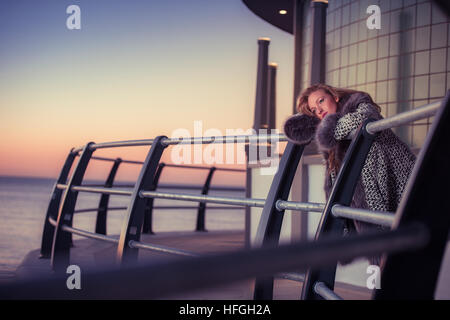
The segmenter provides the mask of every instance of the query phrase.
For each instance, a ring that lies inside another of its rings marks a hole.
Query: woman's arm
[[[336,145],[337,141],[346,139],[352,132],[359,128],[364,121],[369,118],[381,119],[382,117],[374,105],[364,102],[359,104],[355,111],[343,115],[339,113],[331,114],[328,115],[322,120],[317,129],[316,135],[316,139],[320,147],[324,149],[331,149]]]

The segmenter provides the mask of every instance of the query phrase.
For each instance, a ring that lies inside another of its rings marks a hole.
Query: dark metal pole
[[[41,245],[41,258],[50,258],[51,254],[53,240],[55,227],[49,222],[49,218],[56,220],[58,216],[58,212],[63,192],[63,190],[57,188],[57,184],[65,184],[67,180],[69,173],[75,158],[77,154],[72,152],[71,150],[66,159],[62,169],[58,178],[56,182],[53,187],[52,194],[47,211],[46,217],[44,222],[44,226]]]
[[[269,64],[268,75],[268,99],[267,97],[268,105],[268,110],[267,117],[268,129],[275,129],[276,127],[276,80],[277,64],[275,63],[271,63]]]
[[[102,194],[99,204],[97,215],[95,232],[100,234],[107,235],[107,213],[110,195],[108,194]],[[114,162],[107,179],[104,185],[105,188],[112,188],[115,177],[120,164],[121,164],[122,160],[121,158],[117,158]]]
[[[62,203],[59,209],[56,228],[55,229],[52,248],[51,261],[52,269],[58,272],[65,272],[65,268],[70,264],[70,248],[72,240],[72,234],[62,230],[62,226],[65,225],[72,226],[73,216],[78,194],[78,191],[70,190],[74,186],[80,186],[89,162],[94,151],[89,147],[94,143],[90,141],[83,149],[77,164],[74,170],[63,196]]]
[[[450,207],[449,194],[450,168],[449,164],[450,154],[448,143],[450,136],[450,91],[448,91],[440,109],[434,119],[433,124],[428,133],[427,138],[420,152],[398,208],[398,216],[392,228],[402,230],[406,224],[420,223],[429,229],[430,241],[423,249],[412,252],[388,255],[384,264],[382,262],[381,290],[377,290],[374,295],[374,299],[433,299],[435,292],[438,278],[446,248],[450,225]]]
[[[256,98],[255,99],[254,128],[257,132],[259,128],[264,128],[267,124],[267,90],[268,68],[268,47],[271,39],[265,38],[258,38],[258,50],[257,73]]]
[[[350,207],[354,192],[368,153],[376,135],[367,134],[366,127],[367,123],[375,120],[369,118],[363,124],[357,135],[353,140],[346,154],[341,168],[337,177],[325,208],[323,212],[316,234],[315,239],[317,241],[331,234],[342,235],[344,227],[344,219],[335,217],[331,213],[332,207],[337,204]],[[329,289],[333,290],[335,282],[336,264],[325,268],[308,270],[305,277],[305,281],[303,285],[302,296],[302,300],[320,300],[322,299],[314,290],[314,286],[316,282],[323,282]]]
[[[325,79],[325,61],[326,52],[325,54],[326,25],[326,13],[328,4],[324,2],[312,1],[311,6],[312,10],[311,11],[312,16],[311,27],[311,65],[310,84],[324,83]]]
[[[117,254],[117,262],[122,265],[135,262],[138,256],[138,249],[129,247],[129,241],[140,241],[141,234],[144,217],[144,213],[147,199],[140,196],[140,191],[147,190],[154,184],[154,178],[163,152],[167,145],[162,143],[163,139],[168,138],[165,136],[158,136],[153,141],[150,149],[145,160],[133,191],[130,204],[122,227]]]
[[[279,164],[279,167],[273,179],[262,213],[258,227],[255,242],[256,247],[276,247],[278,243],[284,214],[284,210],[278,211],[276,207],[277,200],[287,200],[296,170],[304,149],[304,145],[297,145],[289,142],[286,147]],[[261,278],[256,279],[254,294],[254,299],[261,299],[268,300],[273,298],[273,276]]]
[[[200,201],[199,205],[197,218],[196,227],[196,231],[207,231],[205,227],[205,213],[206,203]],[[202,195],[207,195],[209,191],[212,178],[214,173],[216,169],[215,167],[211,167],[201,192]]]
[[[144,219],[142,232],[146,234],[154,234],[153,227],[153,208],[154,198],[147,198],[144,215]],[[160,163],[156,172],[152,186],[149,189],[149,191],[155,191],[157,188],[160,176],[165,165],[164,163]]]

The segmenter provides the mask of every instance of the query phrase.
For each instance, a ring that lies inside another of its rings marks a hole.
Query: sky
[[[1,0],[0,5],[0,149],[0,175],[44,177],[56,178],[69,150],[92,141],[97,142],[153,138],[159,135],[171,136],[175,130],[185,129],[193,135],[195,122],[200,123],[203,130],[216,129],[224,134],[227,129],[248,129],[252,127],[255,101],[258,37],[270,37],[269,62],[278,62],[277,79],[277,129],[291,113],[293,97],[293,36],[269,24],[254,14],[239,0],[148,0],[92,0],[86,1],[68,0]],[[126,159],[144,160],[148,147],[101,150],[94,155],[119,156]],[[71,15],[65,11],[69,5],[78,5],[80,9],[81,30],[69,30],[65,22]],[[92,170],[93,178],[102,177],[106,170]],[[170,162],[170,152],[165,152],[163,160]],[[139,169],[126,169],[122,175]]]

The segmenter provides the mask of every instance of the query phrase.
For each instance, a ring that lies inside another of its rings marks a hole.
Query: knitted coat
[[[368,154],[353,196],[351,207],[382,211],[388,211],[395,212],[415,162],[415,155],[410,151],[409,147],[394,134],[390,128],[379,133],[375,139]],[[324,190],[328,201],[330,193],[337,173],[329,169],[328,162],[328,157],[331,150],[335,151],[335,157],[341,164],[351,141],[348,135],[360,127],[367,118],[383,119],[368,94],[358,92],[347,96],[339,101],[337,114],[327,114],[321,122],[317,117],[312,117],[302,114],[297,114],[290,117],[284,122],[284,131],[289,141],[298,144],[303,144],[315,139],[326,163],[327,167]],[[366,229],[377,227],[372,224],[354,221],[354,226],[358,233]],[[352,228],[351,224],[347,226]]]

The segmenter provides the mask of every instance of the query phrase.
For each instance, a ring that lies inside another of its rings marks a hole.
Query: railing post
[[[262,213],[258,227],[255,242],[255,247],[274,247],[278,245],[284,213],[284,210],[280,211],[275,207],[278,199],[287,200],[288,198],[293,179],[295,175],[299,161],[300,161],[305,145],[296,145],[289,141],[280,160],[278,169],[273,179]],[[254,296],[254,300],[269,300],[273,298],[273,276],[269,277],[261,278],[256,279],[255,285]]]
[[[333,234],[341,235],[343,232],[345,219],[334,217],[331,212],[333,205],[338,204],[345,206],[350,206],[355,188],[365,162],[367,155],[376,136],[369,134],[366,130],[366,125],[375,119],[368,119],[363,124],[361,128],[349,147],[344,158],[343,163],[333,187],[329,198],[321,218],[315,237],[316,241],[326,235]],[[314,286],[316,282],[323,282],[330,290],[334,290],[336,267],[336,263],[335,265],[317,270],[308,270],[305,276],[302,292],[302,300],[323,300],[314,290]]]
[[[145,160],[135,186],[125,218],[122,228],[120,236],[117,254],[117,262],[122,265],[135,262],[138,256],[138,249],[129,247],[129,243],[131,240],[136,241],[140,240],[145,211],[146,199],[140,196],[140,191],[149,189],[154,183],[154,178],[163,152],[167,145],[163,144],[162,141],[167,136],[157,136],[154,140]]]
[[[204,232],[207,231],[205,227],[205,213],[206,203],[200,201],[199,205],[197,217],[196,227],[196,231]],[[211,167],[205,182],[203,186],[201,194],[203,195],[207,195],[209,191],[212,178],[214,173],[216,169],[216,167]]]
[[[74,170],[63,196],[62,203],[59,209],[56,228],[54,234],[51,258],[51,265],[54,271],[66,271],[62,269],[68,266],[70,259],[70,250],[72,234],[64,231],[60,228],[64,225],[72,226],[74,209],[77,201],[78,192],[71,190],[72,186],[80,186],[88,164],[93,152],[90,147],[93,142],[89,142],[83,149],[77,164]]]
[[[71,150],[66,159],[58,178],[53,187],[52,194],[47,211],[46,217],[44,222],[44,226],[41,244],[41,252],[40,250],[41,258],[47,259],[51,257],[51,253],[55,227],[49,222],[49,218],[57,220],[58,215],[58,211],[60,204],[63,190],[57,188],[57,184],[64,184],[67,182],[67,178],[77,153],[73,153]]]
[[[100,199],[99,206],[97,214],[95,232],[97,233],[107,235],[107,213],[110,195],[108,194],[102,194]],[[117,158],[114,162],[107,179],[104,185],[105,188],[112,188],[114,180],[120,164],[121,164],[122,160],[121,158]]]
[[[434,299],[438,278],[447,244],[450,225],[450,209],[449,192],[450,170],[449,162],[450,156],[449,142],[450,134],[450,91],[448,91],[441,107],[436,114],[432,125],[422,148],[419,154],[398,208],[396,218],[392,229],[397,229],[410,224],[417,223],[424,225],[428,230],[430,239],[426,246],[418,250],[387,255],[386,260],[382,261],[381,288],[374,293],[374,299]]]
[[[144,215],[144,219],[142,232],[146,234],[154,234],[153,229],[153,208],[154,198],[146,198],[146,203]],[[160,163],[156,172],[152,186],[147,190],[151,191],[155,191],[157,188],[160,176],[165,165],[164,163]]]

